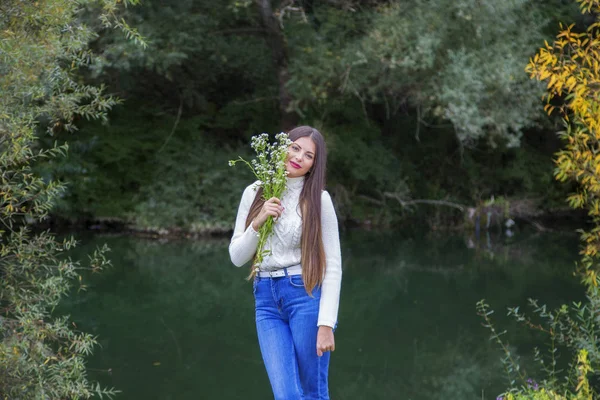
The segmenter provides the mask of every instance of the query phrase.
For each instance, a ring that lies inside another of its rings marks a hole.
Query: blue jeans
[[[316,352],[316,341],[318,329],[317,323],[321,290],[319,286],[314,289],[312,298],[306,293],[301,275],[292,275],[275,278],[256,278],[254,282],[254,290],[257,332],[261,351],[273,392],[275,400],[329,400],[328,387],[328,372],[330,353],[326,352],[319,358]]]

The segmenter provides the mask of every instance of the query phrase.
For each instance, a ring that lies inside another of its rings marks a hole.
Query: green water
[[[534,334],[505,317],[506,306],[525,305],[529,296],[553,306],[582,298],[582,291],[572,274],[578,246],[577,235],[534,235],[518,234],[510,239],[500,236],[474,238],[440,235],[417,238],[404,232],[382,233],[351,231],[341,235],[344,272],[335,352],[331,361],[330,390],[332,399],[495,399],[506,385],[499,350],[488,340],[489,334],[476,314],[475,303],[483,297],[492,305],[499,328],[507,329],[512,350],[521,356],[524,364],[531,362],[531,348],[539,342]],[[247,270],[234,267],[229,261],[226,240],[162,242],[124,236],[85,237],[77,252],[79,257],[105,242],[112,248],[111,257],[114,267],[106,273],[88,277],[89,290],[68,298],[60,311],[70,313],[79,328],[98,336],[101,346],[89,360],[90,378],[122,391],[119,399],[236,399],[259,400],[272,398],[258,347],[254,323],[251,285],[244,280]],[[528,376],[537,377],[536,372],[530,369]]]

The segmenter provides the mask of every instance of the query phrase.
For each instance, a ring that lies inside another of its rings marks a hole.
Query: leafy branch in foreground
[[[598,87],[600,80],[600,3],[596,0],[576,0],[582,12],[593,14],[597,20],[583,32],[574,32],[574,25],[560,25],[561,30],[552,44],[546,43],[530,61],[525,70],[534,79],[547,82],[545,111],[550,114],[556,110],[562,115],[565,130],[559,134],[566,144],[556,155],[555,178],[560,181],[570,181],[577,184],[578,190],[566,199],[572,208],[586,208],[594,226],[590,231],[581,231],[582,248],[580,253],[582,257],[576,270],[586,291],[586,302],[575,303],[570,307],[565,305],[551,312],[531,299],[530,304],[541,319],[541,324],[535,323],[516,308],[509,309],[509,314],[528,327],[545,332],[550,337],[549,366],[545,364],[540,352],[536,349],[536,357],[547,377],[542,383],[542,389],[533,394],[530,388],[516,388],[512,380],[506,399],[591,399],[595,397],[594,388],[588,383],[588,375],[597,375],[600,367],[600,350],[598,340],[600,329],[599,257],[600,253],[600,131]],[[577,358],[564,380],[559,375],[564,372],[556,369],[557,344],[566,347]],[[482,301],[477,304],[479,314],[483,317],[494,338],[498,337],[489,320],[488,306]]]
[[[65,188],[65,184],[35,174],[33,167],[38,160],[64,157],[69,147],[56,145],[43,151],[38,137],[62,130],[75,131],[77,118],[104,120],[109,109],[120,102],[117,98],[105,95],[104,88],[87,85],[80,81],[77,71],[90,65],[96,57],[88,48],[88,42],[97,35],[77,18],[84,5],[97,6],[106,11],[99,16],[105,27],[119,27],[135,39],[135,32],[116,19],[118,0],[53,0],[34,2],[7,0],[0,5],[0,397],[8,399],[76,399],[107,396],[112,397],[119,391],[88,382],[85,361],[97,342],[93,336],[78,331],[66,316],[57,316],[53,313],[62,298],[70,292],[74,283],[79,282],[79,289],[85,289],[81,274],[84,269],[99,272],[111,264],[105,257],[108,248],[97,249],[86,266],[63,255],[76,245],[75,239],[58,240],[51,232],[37,232],[30,226],[44,220]],[[125,0],[125,4],[134,4],[137,0]]]
[[[526,377],[521,370],[518,357],[510,351],[508,344],[502,341],[501,337],[506,334],[506,331],[498,332],[492,323],[491,316],[494,311],[490,309],[490,307],[484,300],[480,300],[477,304],[477,314],[485,320],[484,325],[483,326],[491,331],[491,335],[490,339],[498,344],[504,354],[502,361],[505,371],[509,379],[511,386],[515,386],[518,379],[523,385],[526,381]]]
[[[554,313],[546,311],[544,306],[538,308],[535,301],[530,300],[530,304],[535,307],[535,312],[546,319],[543,325],[534,323],[516,308],[509,310],[509,314],[528,327],[550,335],[549,366],[539,349],[535,349],[535,358],[539,363],[546,377],[538,382],[528,376],[519,363],[519,357],[515,355],[511,351],[508,343],[501,338],[507,331],[498,332],[494,326],[491,317],[493,311],[483,299],[477,303],[477,314],[485,320],[483,326],[491,331],[490,340],[496,341],[504,355],[502,361],[509,380],[509,389],[504,393],[498,396],[496,400],[592,400],[595,394],[589,383],[588,376],[594,372],[590,362],[588,349],[583,348],[575,349],[577,356],[575,364],[570,367],[564,379],[559,379],[559,374],[566,371],[557,370],[557,343],[573,346],[574,342],[572,338],[578,335],[576,322],[570,319],[566,306],[561,307]]]

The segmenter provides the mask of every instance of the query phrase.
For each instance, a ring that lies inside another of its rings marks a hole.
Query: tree
[[[287,86],[290,78],[288,68],[288,51],[284,35],[280,22],[276,17],[271,0],[255,0],[260,18],[261,23],[266,32],[266,40],[271,50],[274,65],[277,71],[279,92],[279,105],[281,116],[281,128],[286,131],[296,127],[298,120],[298,116],[291,108],[292,99]],[[285,9],[277,11],[281,15]]]
[[[532,50],[545,36],[546,25],[553,19],[547,15],[547,9],[560,10],[563,15],[570,9],[553,2],[549,4],[526,0],[509,0],[500,2],[491,0],[443,0],[437,1],[412,0],[408,1],[392,1],[374,8],[350,11],[328,5],[315,6],[314,13],[320,21],[319,29],[300,23],[285,26],[293,50],[290,60],[291,90],[297,106],[305,112],[315,105],[325,110],[333,97],[353,96],[362,101],[365,115],[374,107],[383,108],[384,119],[389,119],[400,113],[411,112],[422,125],[450,121],[460,142],[471,145],[481,138],[491,138],[493,142],[517,146],[523,130],[536,125],[541,118],[536,99],[542,94],[543,86],[527,79],[521,68],[532,54]]]
[[[557,153],[555,174],[557,179],[561,181],[571,180],[578,183],[579,191],[569,196],[568,201],[572,208],[586,208],[595,228],[581,235],[584,243],[582,264],[584,275],[584,281],[590,290],[597,295],[599,267],[597,260],[600,249],[600,122],[597,115],[600,108],[600,100],[598,96],[598,84],[600,77],[600,18],[584,32],[574,32],[574,25],[565,26],[561,25],[561,30],[553,44],[548,44],[537,53],[527,66],[527,70],[532,78],[547,82],[546,103],[544,109],[550,114],[556,110],[560,112],[566,129],[560,133],[566,144],[565,148]],[[577,0],[583,12],[600,15],[600,2],[592,0]]]
[[[143,51],[114,31],[105,29],[91,45],[100,55],[100,60],[89,68],[87,78],[94,82],[105,82],[110,90],[131,99],[121,117],[114,113],[110,127],[93,126],[77,139],[67,139],[75,150],[60,172],[77,183],[63,199],[63,216],[85,218],[110,216],[157,227],[157,209],[165,214],[159,221],[193,221],[189,211],[203,209],[201,218],[217,214],[197,186],[210,181],[198,172],[226,173],[219,169],[219,157],[197,158],[188,149],[201,143],[215,142],[215,152],[238,153],[257,132],[276,132],[295,121],[316,125],[327,135],[330,146],[330,184],[339,188],[339,198],[347,198],[344,216],[374,222],[397,221],[409,211],[384,192],[472,204],[490,196],[547,196],[552,176],[546,166],[555,147],[547,145],[554,134],[528,128],[539,123],[550,127],[537,100],[544,88],[528,79],[522,68],[548,30],[548,22],[570,12],[564,0],[475,1],[423,0],[232,1],[183,0],[147,3],[126,10],[126,15],[148,39],[150,51]],[[525,129],[542,139],[547,151],[536,153],[540,146],[516,147]],[[174,200],[165,193],[178,193],[179,207],[164,208]],[[220,212],[219,225],[228,225],[229,217]],[[139,219],[139,208],[149,211]],[[190,172],[178,176],[177,169]]]
[[[6,0],[0,4],[0,336],[0,394],[6,399],[88,398],[95,394],[112,396],[115,389],[105,389],[87,380],[84,357],[90,354],[97,341],[91,335],[77,331],[65,316],[56,316],[52,312],[62,297],[68,293],[73,281],[79,280],[82,289],[80,270],[101,271],[108,263],[104,255],[107,249],[100,249],[91,257],[89,267],[64,257],[64,253],[77,244],[74,239],[57,240],[49,231],[36,232],[34,224],[43,220],[65,188],[63,184],[33,173],[33,165],[40,160],[63,156],[67,150],[67,145],[41,149],[38,138],[46,134],[51,135],[61,130],[74,131],[76,118],[106,119],[106,112],[119,101],[103,93],[103,88],[78,83],[77,71],[90,65],[96,57],[88,48],[88,43],[96,33],[77,19],[83,7],[100,8],[100,23],[107,28],[118,28],[139,43],[143,43],[141,37],[118,17],[117,0],[82,1],[52,0],[33,2]],[[136,0],[127,0],[125,4],[134,4]]]
[[[548,359],[545,363],[540,351],[536,355],[546,376],[540,385],[526,381],[526,375],[519,368],[512,354],[500,339],[501,334],[491,325],[489,306],[482,300],[477,306],[479,314],[485,319],[487,327],[492,330],[492,338],[501,345],[506,356],[503,360],[511,378],[511,388],[507,391],[506,400],[539,399],[591,400],[597,397],[597,386],[590,382],[589,376],[597,378],[600,365],[600,351],[598,340],[600,332],[600,276],[600,121],[597,114],[600,109],[599,86],[600,72],[600,4],[597,0],[577,0],[583,14],[593,14],[596,20],[584,32],[575,32],[574,24],[566,26],[561,24],[559,33],[552,44],[546,43],[528,63],[526,70],[532,79],[547,82],[544,98],[546,102],[545,109],[548,114],[558,111],[566,128],[560,134],[567,146],[556,154],[555,177],[561,182],[570,181],[576,183],[578,190],[567,198],[570,207],[586,209],[593,225],[590,231],[581,231],[582,257],[577,270],[586,291],[586,301],[569,306],[565,305],[555,310],[547,310],[545,305],[540,307],[535,300],[529,301],[542,323],[533,322],[532,318],[519,311],[518,307],[509,310],[509,314],[528,327],[549,335],[551,346]],[[576,361],[572,363],[565,380],[559,374],[564,371],[557,370],[556,353],[559,344],[565,346],[575,354]],[[523,384],[520,389],[515,387],[517,379]]]
[[[477,0],[343,1],[255,0],[215,2],[186,0],[178,2],[148,4],[127,12],[149,39],[152,52],[143,53],[111,35],[104,36],[94,45],[103,49],[103,62],[93,69],[96,73],[108,75],[118,88],[130,94],[140,93],[168,100],[172,109],[183,108],[190,115],[224,110],[230,120],[233,113],[247,113],[251,103],[263,103],[263,114],[269,106],[279,111],[278,129],[284,129],[310,114],[325,115],[341,101],[359,99],[367,119],[377,119],[375,109],[383,108],[386,119],[408,110],[424,126],[436,121],[450,121],[462,143],[472,144],[480,138],[492,138],[494,142],[517,146],[523,130],[537,125],[543,116],[535,99],[542,95],[542,85],[528,79],[521,69],[537,44],[545,38],[548,22],[572,11],[562,0],[541,3],[533,0]],[[243,131],[245,127],[236,117],[235,131]]]

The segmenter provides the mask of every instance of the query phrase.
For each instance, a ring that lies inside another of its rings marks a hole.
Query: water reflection
[[[332,359],[331,392],[333,399],[492,399],[506,384],[498,350],[488,342],[488,334],[475,314],[475,302],[484,297],[497,311],[498,323],[510,330],[508,338],[517,352],[526,353],[534,337],[502,316],[507,306],[526,304],[527,297],[535,297],[551,305],[580,298],[581,292],[571,273],[577,254],[577,237],[561,235],[518,235],[480,240],[469,248],[467,237],[443,235],[416,238],[404,233],[384,233],[352,231],[343,236],[344,277],[337,335],[337,350]],[[271,399],[268,381],[260,358],[253,319],[253,302],[249,283],[244,280],[247,270],[234,268],[228,259],[227,240],[198,242],[176,241],[163,243],[127,237],[97,237],[87,239],[78,251],[83,254],[95,245],[107,242],[112,249],[113,269],[104,275],[90,277],[90,291],[71,298],[64,306],[82,329],[99,335],[102,347],[89,362],[93,378],[123,391],[122,399]]]

